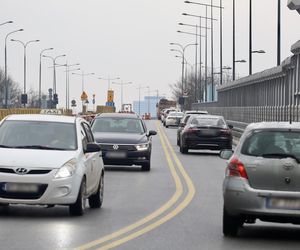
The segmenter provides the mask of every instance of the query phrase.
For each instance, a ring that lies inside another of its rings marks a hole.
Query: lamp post
[[[234,63],[234,64],[237,63],[246,63],[247,61],[243,59],[239,60],[235,60]],[[236,76],[235,77],[235,72],[234,70],[232,74],[234,75],[232,75],[233,79],[234,81]]]
[[[121,83],[113,82],[111,83],[114,84],[122,86],[121,87],[121,109],[120,109],[122,112],[123,108],[123,86],[126,85],[132,84],[132,82],[125,82],[121,81]]]
[[[71,69],[70,68],[71,66],[75,66],[80,65],[79,63],[75,64],[68,64],[67,62],[64,66],[66,67],[66,109],[69,109],[70,100],[69,99],[70,94],[69,81],[69,73],[72,71],[79,71],[80,69],[81,68]]]
[[[139,117],[140,115],[140,93],[141,89],[149,88],[149,86],[142,86],[140,84],[138,88],[137,88],[139,91]]]
[[[204,34],[205,40],[205,91],[204,89],[205,95],[205,103],[207,100],[207,94],[208,76],[207,78],[208,71],[207,73],[208,65],[207,66],[208,58],[208,37],[207,30],[211,28],[208,28],[208,24],[207,21],[210,20],[215,21],[218,19],[210,18],[208,17],[207,8],[208,4],[206,7],[206,15],[204,16],[195,15],[186,13],[182,13],[182,15],[187,16],[199,18],[199,26],[202,27],[202,19],[206,20],[205,21],[205,36]],[[202,57],[201,52],[201,38],[200,41],[200,62]],[[201,28],[200,30],[200,37],[201,35]],[[201,70],[200,72],[200,75],[202,74]],[[186,2],[191,3],[191,2],[186,1]],[[201,81],[201,77],[200,77],[200,81]]]
[[[54,69],[53,74],[53,91],[55,95],[56,93],[56,60],[59,58],[67,56],[64,54],[61,55],[59,55],[55,57],[43,55],[43,57],[48,58],[50,58],[53,62],[53,71]]]
[[[22,41],[21,40],[11,39],[11,41],[17,42],[21,44],[23,46],[24,50],[24,86],[23,103],[25,108],[27,102],[26,87],[26,52],[27,46],[31,43],[38,42],[41,40],[31,40],[25,43]]]
[[[213,54],[214,56],[213,41],[213,34],[214,36],[213,29],[213,21],[215,20],[213,17],[213,8],[217,8],[220,9],[220,68],[222,68],[222,25],[223,27],[222,20],[222,11],[224,8],[222,5],[222,1],[220,0],[220,6],[215,5],[213,4],[213,0],[211,0],[211,4],[206,4],[195,2],[189,1],[185,1],[185,3],[198,5],[205,6],[206,10],[206,28],[207,26],[207,8],[210,7],[211,9],[211,19],[210,17],[211,25],[211,66],[212,70],[211,74],[212,80],[212,102],[214,99],[214,76],[213,71],[214,65],[214,61]],[[222,79],[220,79],[220,82],[222,82]]]
[[[170,43],[170,45],[175,45],[180,47],[181,49],[181,51],[180,51],[182,55],[183,60],[182,61],[182,90],[181,88],[182,92],[181,94],[183,95],[184,91],[183,89],[184,87],[184,66],[185,52],[186,48],[193,45],[198,45],[196,44],[188,44],[184,46],[178,43]],[[171,51],[177,51],[172,49],[171,49]]]
[[[249,51],[249,75],[253,74],[252,73],[252,54],[255,53],[260,54],[267,53],[263,50],[253,50]]]
[[[119,80],[120,78],[121,77],[110,78],[110,76],[108,76],[108,78],[97,77],[99,78],[97,79],[108,81],[108,91],[110,88],[110,82],[113,80]]]
[[[7,40],[10,35],[17,32],[23,31],[23,29],[19,29],[8,33],[5,37],[5,78],[4,76],[5,82],[5,108],[8,108],[8,90],[9,86],[8,85],[7,68]],[[11,21],[1,24],[4,25],[4,24],[12,22],[13,21]]]
[[[53,48],[47,48],[45,49],[44,49],[40,52],[39,61],[40,59],[39,64],[39,108],[41,108],[41,95],[42,79],[42,61],[41,63],[42,56],[44,52],[49,50],[53,50]]]
[[[278,7],[277,5],[277,13],[278,11],[277,16],[277,66],[279,66],[281,62],[281,1],[279,0],[277,2]]]

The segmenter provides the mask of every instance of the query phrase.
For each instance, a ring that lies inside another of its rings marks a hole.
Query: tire
[[[69,211],[70,215],[75,216],[82,216],[84,213],[86,205],[86,199],[85,195],[86,191],[86,182],[84,178],[81,183],[81,185],[78,194],[76,202],[73,204],[69,205]]]
[[[186,147],[182,146],[182,142],[180,145],[180,152],[183,154],[187,154],[188,152],[188,147]]]
[[[97,192],[89,197],[89,204],[90,208],[99,208],[101,207],[103,202],[104,186],[104,178],[103,173],[100,178],[99,184],[98,185]]]
[[[150,171],[151,165],[150,160],[142,164],[141,170],[144,171]]]
[[[233,216],[229,215],[225,208],[223,208],[223,234],[226,238],[227,236],[231,237],[235,237],[237,235],[239,227],[243,224],[241,218],[238,216]]]

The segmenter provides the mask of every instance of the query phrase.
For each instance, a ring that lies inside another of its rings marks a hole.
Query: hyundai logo
[[[293,164],[289,163],[285,163],[284,162],[283,167],[286,171],[290,171],[293,170],[294,166]]]
[[[28,169],[24,168],[17,168],[16,170],[15,168],[15,173],[19,174],[20,175],[24,175],[28,173]]]
[[[119,148],[119,146],[117,145],[113,145],[113,149],[116,150],[120,149]]]

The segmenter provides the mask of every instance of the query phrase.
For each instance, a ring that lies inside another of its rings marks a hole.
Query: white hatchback
[[[70,214],[73,215],[83,215],[88,198],[90,208],[100,208],[103,202],[104,174],[103,163],[99,146],[95,143],[94,138],[89,125],[84,119],[64,116],[42,115],[11,115],[2,120],[0,124],[0,205],[5,206],[12,204],[47,205],[68,205]]]

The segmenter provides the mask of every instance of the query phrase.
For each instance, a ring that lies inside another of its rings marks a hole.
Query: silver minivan
[[[223,216],[223,234],[226,236],[236,236],[239,228],[245,223],[255,223],[256,219],[263,221],[272,222],[300,224],[300,123],[274,122],[264,122],[249,124],[241,138],[239,143],[234,151],[230,150],[224,150],[220,152],[221,158],[228,159],[225,177],[223,184],[223,195],[224,199]]]

